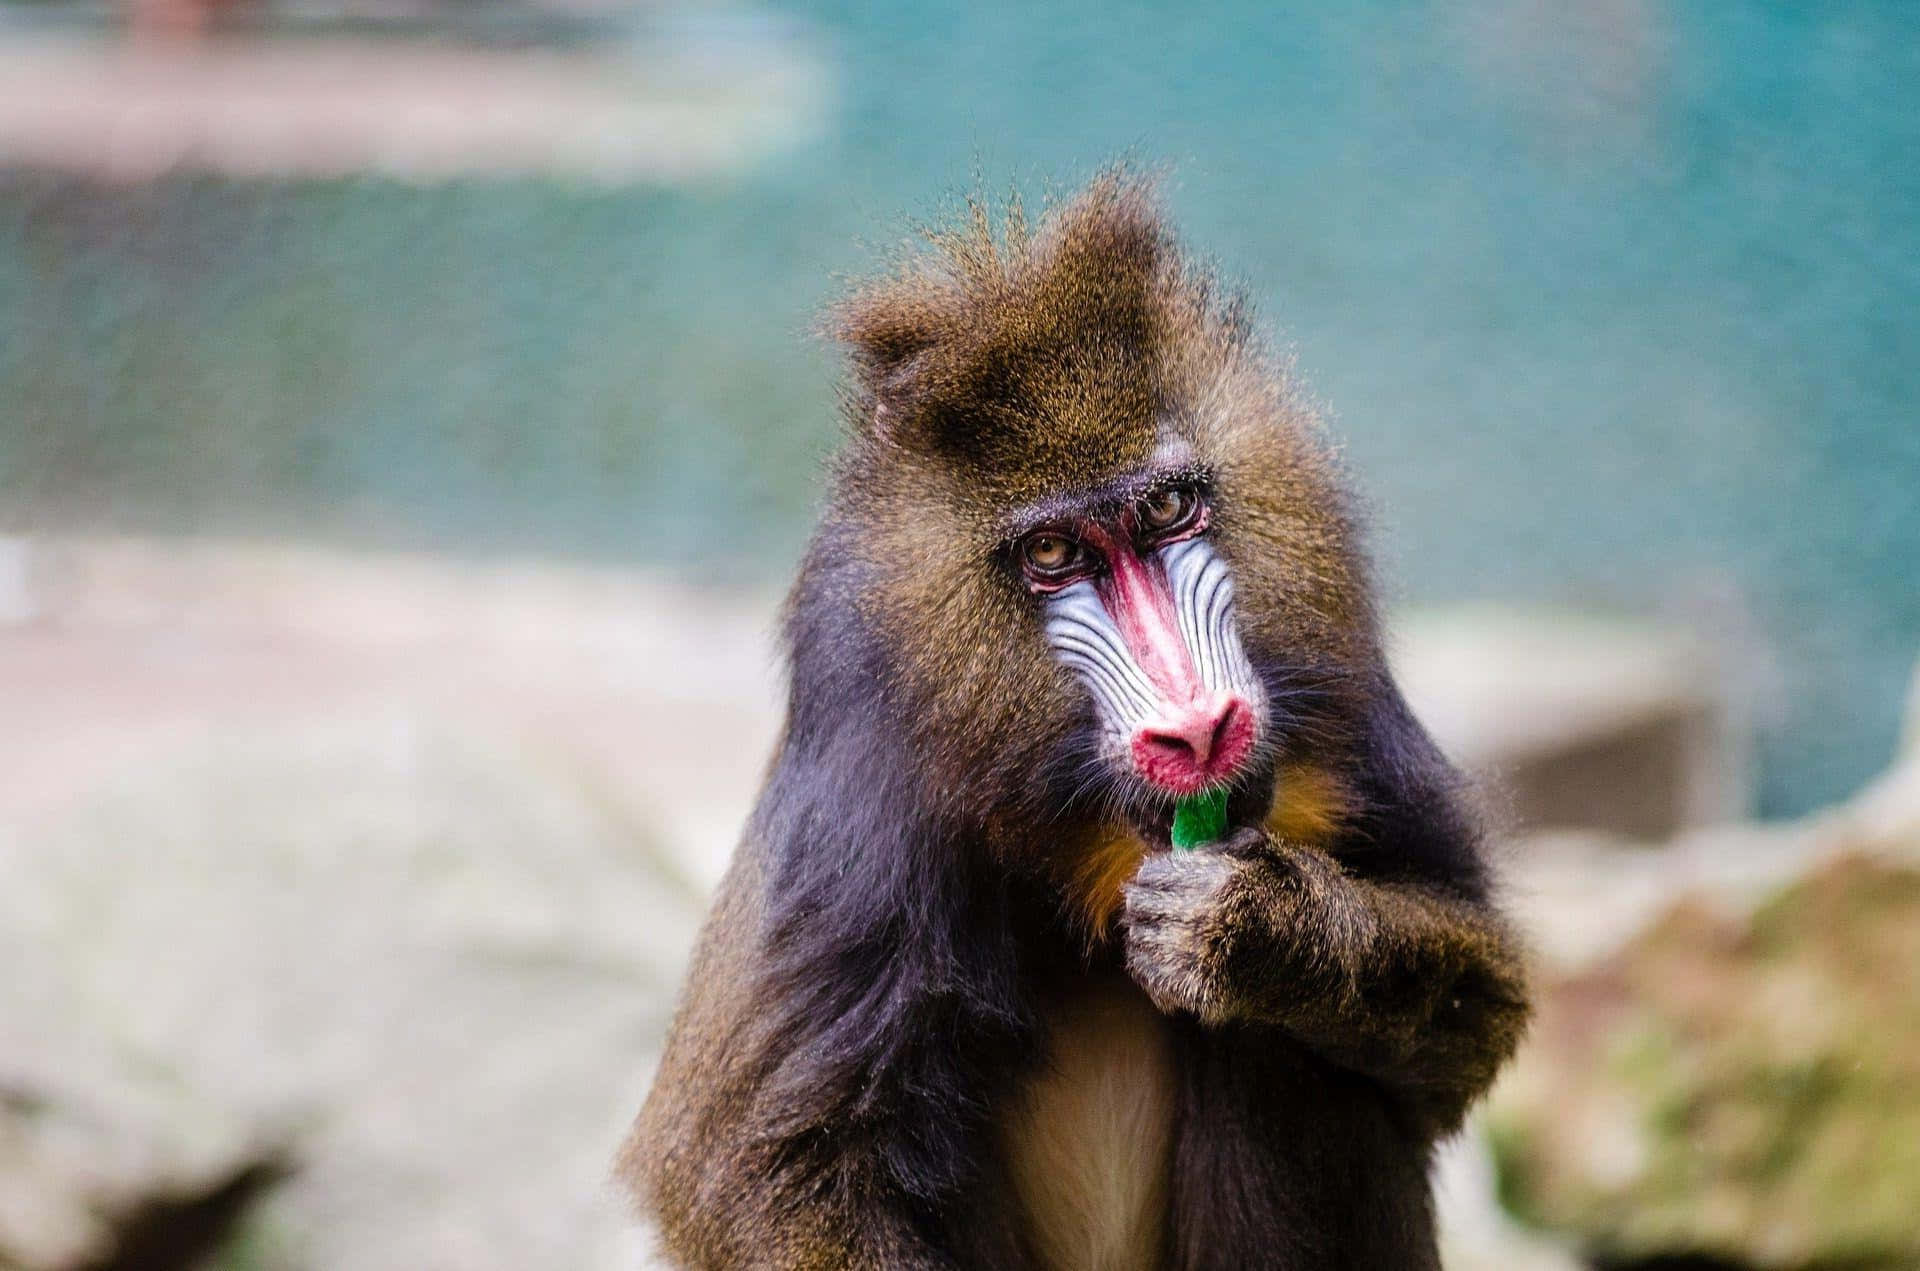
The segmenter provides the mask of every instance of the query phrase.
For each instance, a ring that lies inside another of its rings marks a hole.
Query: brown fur
[[[1094,837],[1092,844],[1073,860],[1073,876],[1064,889],[1064,899],[1089,945],[1104,939],[1121,907],[1124,888],[1149,850],[1148,845],[1130,825],[1111,824]]]
[[[1365,560],[1332,454],[1282,366],[1255,341],[1242,306],[1181,255],[1140,178],[1107,174],[1034,227],[1015,209],[998,228],[981,204],[923,254],[849,297],[828,323],[851,352],[850,434],[786,619],[793,679],[782,749],[701,940],[665,1056],[622,1163],[675,1261],[690,1267],[1026,1268],[1041,1264],[1045,1237],[1009,1219],[1030,1204],[1017,1154],[994,1146],[1012,1116],[1086,1106],[1084,1076],[1140,1069],[1099,1052],[1103,1028],[1079,1029],[1083,996],[1124,969],[1159,1008],[1176,1101],[1164,1205],[1137,1229],[1162,1233],[1139,1264],[1186,1268],[1257,1265],[1318,1270],[1436,1267],[1425,1175],[1428,1149],[1457,1122],[1513,1046],[1525,1016],[1524,989],[1448,768],[1407,712],[1384,666]],[[1085,690],[1047,652],[1035,603],[1007,564],[1009,544],[1042,516],[1126,500],[1171,470],[1205,479],[1214,548],[1233,571],[1241,639],[1271,696],[1275,721],[1259,777],[1229,805],[1241,830],[1218,851],[1155,853],[1101,801],[1063,795],[1088,726]]]
[[[1348,823],[1355,801],[1355,795],[1337,773],[1325,767],[1306,763],[1284,765],[1277,773],[1275,795],[1264,825],[1273,837],[1322,848],[1329,846],[1336,835]]]

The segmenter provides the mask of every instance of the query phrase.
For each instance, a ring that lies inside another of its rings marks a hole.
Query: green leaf
[[[1227,821],[1227,792],[1221,789],[1181,798],[1176,804],[1171,835],[1172,846],[1180,850],[1188,850],[1217,841],[1225,835]]]

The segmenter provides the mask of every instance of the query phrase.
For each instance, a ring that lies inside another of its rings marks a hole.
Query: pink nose
[[[1252,712],[1242,699],[1224,693],[1205,700],[1168,708],[1161,717],[1138,729],[1131,742],[1132,757],[1137,770],[1144,779],[1180,794],[1194,793],[1232,774],[1251,750],[1254,732]]]

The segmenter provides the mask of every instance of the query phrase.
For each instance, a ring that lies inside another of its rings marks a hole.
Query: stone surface
[[[0,1264],[54,1271],[98,1258],[126,1214],[156,1198],[191,1197],[282,1151],[298,1170],[247,1215],[228,1265],[266,1271],[312,1268],[610,1268],[644,1262],[646,1243],[606,1184],[611,1152],[642,1097],[692,930],[749,806],[779,723],[772,593],[714,594],[618,571],[356,555],[256,545],[64,539],[8,541],[10,616],[0,629],[7,726],[0,729],[0,1037]],[[1870,841],[1896,853],[1920,815],[1920,764],[1907,763],[1855,803],[1792,827],[1699,829],[1659,852],[1598,832],[1544,835],[1510,848],[1511,900],[1549,967],[1573,968],[1607,955],[1688,886],[1743,905],[1841,844]],[[1404,664],[1452,670],[1452,706],[1426,698],[1444,739],[1474,756],[1525,752],[1568,724],[1498,666],[1473,669],[1463,630],[1489,631],[1478,614]],[[1482,1141],[1470,1137],[1446,1155],[1439,1186],[1451,1269],[1567,1268],[1566,1254],[1503,1218]],[[1510,663],[1513,644],[1532,642],[1535,687],[1611,666],[1590,641],[1551,655],[1543,627],[1519,621],[1523,637],[1489,635],[1483,661]]]
[[[1909,1268],[1920,1260],[1920,973],[1920,871],[1875,854],[1834,856],[1748,914],[1712,895],[1682,899],[1616,952],[1584,971],[1543,982],[1531,1042],[1499,1091],[1490,1116],[1505,1200],[1530,1222],[1571,1236],[1592,1252],[1621,1260],[1702,1255],[1760,1268]]]
[[[275,1159],[278,1146],[205,1092],[180,1087],[165,1071],[123,1060],[94,1046],[69,1046],[64,1039],[18,1036],[19,1022],[44,1023],[43,1017],[27,1013],[0,1027],[5,1087],[0,1089],[0,1267],[13,1271],[56,1271],[105,1265],[122,1250],[122,1230],[154,1202],[184,1202],[214,1194]]]
[[[142,1205],[199,1196],[283,1151],[295,1171],[245,1217],[232,1265],[255,1269],[633,1267],[647,1243],[608,1184],[611,1156],[644,1092],[698,914],[756,780],[772,726],[765,609],[589,571],[462,567],[259,549],[67,542],[34,548],[35,617],[0,633],[9,726],[0,730],[0,1116],[0,1265],[48,1271],[94,1265]]]
[[[1727,823],[1691,829],[1650,852],[1643,841],[1603,832],[1563,830],[1532,833],[1500,844],[1505,897],[1534,955],[1544,1021],[1492,1100],[1497,1117],[1552,1119],[1559,1098],[1576,1107],[1574,1084],[1590,1079],[1579,1072],[1594,1061],[1579,1045],[1555,1053],[1556,1028],[1568,1009],[1560,999],[1566,985],[1606,978],[1619,960],[1632,958],[1644,931],[1668,920],[1676,898],[1685,895],[1688,914],[1735,932],[1766,902],[1829,861],[1863,855],[1884,867],[1920,867],[1920,718],[1910,718],[1904,747],[1889,770],[1851,800],[1800,821],[1766,825]],[[1500,1247],[1508,1237],[1489,1198],[1495,1185],[1469,1170],[1473,1184],[1457,1190],[1446,1211],[1467,1231],[1480,1233],[1449,1266],[1497,1267],[1521,1262]],[[1604,1154],[1606,1143],[1635,1142],[1602,1112],[1595,1123],[1551,1141]],[[1598,1247],[1609,1240],[1617,1214],[1558,1229]],[[1507,1191],[1526,1191],[1536,1166],[1510,1153],[1503,1160]],[[1763,1099],[1747,1110],[1759,1121],[1785,1122],[1790,1105]],[[1461,1150],[1471,1159],[1486,1135],[1484,1114]],[[1541,1085],[1556,1068],[1565,1081],[1549,1090]],[[1443,1164],[1441,1187],[1462,1168]],[[1920,1037],[1910,1033],[1902,1044],[1920,1053]],[[1920,706],[1919,670],[1910,700]],[[1564,1169],[1557,1158],[1545,1168]]]
[[[1683,829],[1737,818],[1747,809],[1746,738],[1727,701],[1714,660],[1696,641],[1651,624],[1482,606],[1408,614],[1395,623],[1394,665],[1410,703],[1447,754],[1492,788],[1493,800],[1520,831],[1582,827],[1645,840],[1661,840]]]
[[[29,565],[32,558],[31,545],[23,538],[0,535],[0,626],[25,622],[35,616],[36,610],[29,573]]]
[[[1643,840],[1592,830],[1547,830],[1515,835],[1497,845],[1507,901],[1535,953],[1549,969],[1564,973],[1578,970],[1614,950],[1657,917],[1676,896],[1690,894],[1731,914],[1741,914],[1820,863],[1842,853],[1867,853],[1886,861],[1920,863],[1920,727],[1910,718],[1907,737],[1889,769],[1849,800],[1797,821],[1771,823],[1721,822],[1680,833],[1650,852]],[[1917,668],[1911,700],[1920,705],[1920,672]]]
[[[220,1176],[254,1144],[285,1144],[295,1172],[248,1222],[249,1266],[390,1268],[631,1266],[635,1240],[607,1185],[608,1162],[645,1086],[699,902],[635,845],[645,837],[541,756],[397,715],[226,735],[175,748],[92,794],[86,808],[14,844],[0,859],[0,1074],[31,1108],[28,1165],[61,1150],[109,1176],[39,1196],[6,1173],[0,1245],[80,1240],[94,1195],[106,1191],[123,1210],[139,1195],[181,1194]],[[82,1265],[41,1251],[29,1267]]]

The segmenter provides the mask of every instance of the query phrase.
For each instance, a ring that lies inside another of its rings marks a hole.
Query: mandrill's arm
[[[1524,985],[1516,954],[1495,916],[1484,907],[1419,884],[1377,882],[1351,876],[1324,850],[1273,840],[1263,831],[1249,829],[1214,850],[1149,858],[1126,891],[1128,968],[1160,1007],[1191,1012],[1209,1026],[1237,1021],[1278,1025],[1338,1065],[1367,1074],[1403,1092],[1440,1132],[1451,1129],[1515,1047],[1526,1016]]]
[[[1150,856],[1127,888],[1124,914],[1129,971],[1163,1010],[1189,1012],[1209,1027],[1237,1023],[1280,1027],[1338,1066],[1363,1073],[1400,1092],[1437,1134],[1452,1130],[1512,1052],[1524,1028],[1528,1010],[1520,954],[1501,918],[1488,901],[1475,832],[1455,800],[1456,778],[1388,683],[1378,698],[1356,784],[1367,805],[1358,821],[1326,848],[1248,827],[1208,850]]]

